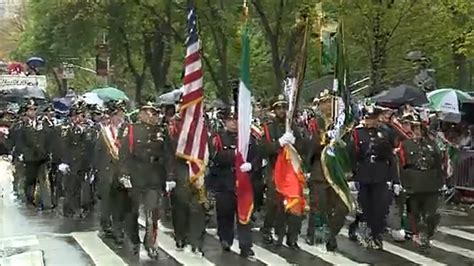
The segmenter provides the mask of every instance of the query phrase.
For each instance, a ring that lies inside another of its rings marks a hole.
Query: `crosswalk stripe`
[[[159,248],[161,249],[181,264],[186,265],[192,266],[197,265],[204,265],[211,266],[215,265],[204,257],[203,258],[197,257],[190,253],[176,250],[174,240],[166,233],[170,230],[166,228],[160,223],[158,223],[158,228],[160,232],[157,237],[158,243]],[[144,227],[146,226],[145,221],[141,218],[139,218],[138,221],[139,224]]]
[[[449,252],[459,254],[459,255],[473,259],[474,259],[474,252],[470,250],[455,246],[451,245],[435,240],[431,240],[431,242],[430,242],[432,246],[446,251]]]
[[[455,228],[459,229],[474,230],[474,226],[458,225],[456,226],[452,226]]]
[[[423,256],[419,254],[402,248],[392,244],[386,241],[383,241],[384,249],[386,251],[396,255],[399,256],[403,257],[403,258],[422,265],[445,265],[430,258]],[[349,237],[348,232],[349,231],[345,228],[341,230],[341,234],[346,237]]]
[[[314,256],[316,256],[334,265],[369,265],[367,264],[361,264],[350,259],[339,253],[322,251],[318,246],[311,246],[307,244],[302,240],[300,239],[298,242],[298,244],[301,248],[303,250]]]
[[[7,257],[5,258],[1,258],[0,256],[0,265],[5,266],[16,266],[20,265],[37,266],[44,266],[43,252],[38,250],[37,251],[33,251],[25,252]]]
[[[3,249],[7,247],[12,248],[16,248],[32,246],[38,246],[39,242],[36,235],[28,235],[26,236],[19,236],[3,238],[0,238],[0,249]]]
[[[75,232],[71,234],[81,247],[91,258],[96,266],[121,265],[127,265],[121,258],[106,245],[103,242],[98,236],[96,231],[91,232]]]
[[[253,248],[252,248],[255,254],[256,259],[268,265],[294,265],[290,263],[287,260],[282,257],[259,246],[254,243],[253,244]],[[240,255],[240,249],[238,245],[238,241],[234,241],[233,245],[231,246],[231,250],[236,253]],[[217,239],[219,239],[218,235],[217,234],[217,229],[206,229],[206,232],[210,235]]]
[[[442,226],[438,228],[438,232],[439,231],[443,233],[451,235],[456,237],[465,239],[470,241],[474,241],[474,234],[467,232]]]

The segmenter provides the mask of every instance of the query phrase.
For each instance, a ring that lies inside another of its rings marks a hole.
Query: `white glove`
[[[18,156],[18,160],[21,162],[25,161],[24,160],[24,158],[23,154],[21,154]]]
[[[165,187],[166,192],[169,192],[173,190],[176,186],[176,182],[174,181],[166,181],[166,189]]]
[[[58,169],[62,174],[66,174],[70,172],[70,166],[68,164],[62,163],[59,166],[58,164]]]
[[[289,144],[293,144],[295,143],[295,139],[294,134],[286,132],[281,138],[280,136],[279,143],[281,147],[282,147]]]
[[[357,189],[356,182],[352,181],[349,181],[348,184],[350,191],[357,191]]]
[[[12,155],[8,155],[7,158],[7,159],[10,163],[11,161],[12,163],[13,157]]]
[[[268,161],[266,159],[262,159],[262,167],[264,167],[268,165]]]
[[[398,184],[394,184],[393,187],[393,193],[397,196],[401,195],[400,194],[403,190],[402,186]]]
[[[240,167],[240,170],[245,173],[248,172],[249,172],[252,170],[252,166],[251,163],[245,162],[247,163],[243,163]]]
[[[131,180],[130,176],[126,175],[123,175],[119,180],[119,181],[124,187],[125,188],[129,189],[132,188]]]

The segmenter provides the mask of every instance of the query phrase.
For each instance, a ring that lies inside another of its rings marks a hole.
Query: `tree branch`
[[[133,63],[130,44],[126,33],[123,27],[118,27],[118,30],[122,37],[125,51],[127,63],[133,75],[136,79],[140,77],[140,75],[137,70],[134,64]]]
[[[260,18],[265,29],[266,34],[268,39],[271,41],[275,36],[275,35],[272,30],[268,19],[265,13],[261,4],[260,0],[252,0],[252,4],[253,4]]]

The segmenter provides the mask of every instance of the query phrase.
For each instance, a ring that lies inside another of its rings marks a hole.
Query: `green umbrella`
[[[102,88],[94,89],[92,92],[97,94],[99,98],[106,102],[109,101],[117,101],[121,100],[128,101],[129,99],[126,94],[122,91],[116,88],[110,87],[105,87],[107,88]]]
[[[474,98],[468,94],[462,91],[454,89],[448,88],[440,89],[428,93],[427,96],[429,100],[430,104],[430,108],[434,111],[449,113],[460,113],[460,104],[467,102],[473,102]]]

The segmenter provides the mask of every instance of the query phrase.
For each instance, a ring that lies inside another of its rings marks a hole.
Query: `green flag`
[[[347,125],[353,122],[353,118],[351,104],[348,76],[348,68],[344,40],[344,31],[342,18],[339,22],[336,35],[336,52],[335,73],[333,90],[334,90],[336,96],[341,97],[344,104],[344,111],[343,109],[344,117],[344,125]],[[342,110],[338,110],[337,106],[336,106],[334,114],[334,121],[337,121],[338,116],[340,116]]]

